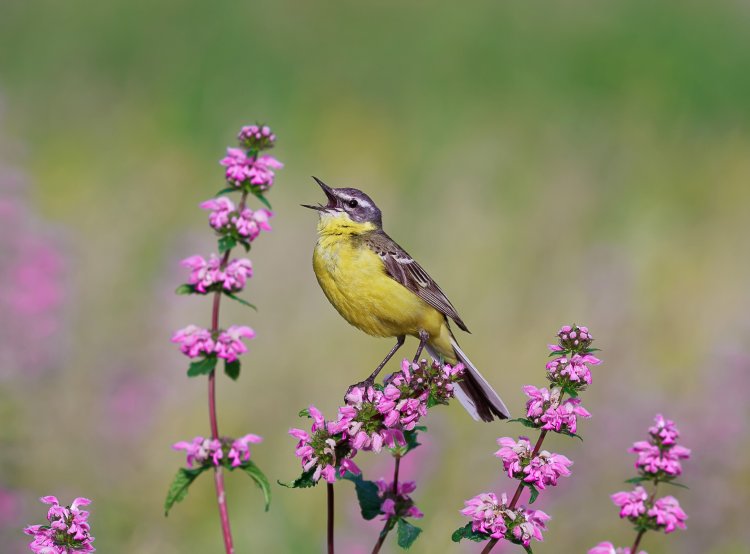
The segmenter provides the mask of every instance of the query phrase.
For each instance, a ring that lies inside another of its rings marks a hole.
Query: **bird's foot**
[[[358,388],[362,388],[366,389],[373,386],[375,378],[371,377],[363,381],[353,384],[348,387],[345,397],[345,403],[347,398],[354,389]]]

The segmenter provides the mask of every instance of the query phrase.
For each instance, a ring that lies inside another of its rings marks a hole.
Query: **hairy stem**
[[[520,482],[517,488],[508,507],[511,510],[515,509],[524,488],[523,482]],[[542,430],[532,452],[531,458],[533,459],[538,453],[547,434],[547,430]],[[481,552],[481,554],[486,554],[490,552],[500,539],[492,538]]]
[[[214,471],[215,487],[225,549],[227,554],[234,554],[234,548],[225,491],[223,474],[221,466],[215,466]],[[212,439],[220,440],[216,403],[216,371],[212,370],[208,377],[208,401],[211,435]],[[220,308],[222,293],[218,291],[214,293],[211,318],[211,335],[218,333]],[[226,267],[232,250],[228,250],[222,257],[220,266],[222,270]],[[247,193],[243,191],[240,203],[239,212],[245,208]]]
[[[334,492],[333,483],[327,483],[327,550],[328,554],[334,554]]]
[[[371,554],[378,554],[390,530],[390,521],[388,520],[385,524],[373,549]],[[394,496],[398,496],[398,483],[400,462],[401,456],[397,455],[394,455],[395,462],[394,465],[394,470],[393,485],[392,489]]]

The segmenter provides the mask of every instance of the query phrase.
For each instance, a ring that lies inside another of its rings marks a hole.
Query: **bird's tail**
[[[475,420],[490,422],[496,418],[505,419],[510,418],[510,412],[502,400],[492,387],[473,364],[461,349],[449,330],[448,338],[453,355],[449,356],[447,352],[441,352],[442,341],[429,342],[425,347],[431,356],[436,359],[442,358],[447,359],[454,358],[465,366],[464,379],[460,382],[459,387],[454,393],[463,406]]]

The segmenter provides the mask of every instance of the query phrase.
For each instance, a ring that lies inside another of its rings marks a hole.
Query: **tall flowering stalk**
[[[248,474],[263,491],[267,510],[270,502],[270,486],[265,476],[250,458],[249,444],[261,442],[261,437],[250,433],[236,440],[219,434],[216,401],[216,366],[223,359],[224,373],[232,380],[238,380],[241,366],[239,356],[247,351],[246,341],[256,337],[252,328],[242,325],[220,326],[219,320],[221,301],[224,296],[250,307],[254,306],[238,296],[254,273],[250,259],[232,257],[233,248],[241,246],[247,253],[262,231],[270,231],[269,220],[273,215],[265,195],[274,183],[275,171],[283,166],[278,160],[261,152],[274,146],[276,138],[268,126],[252,125],[243,127],[238,136],[240,148],[228,148],[227,155],[220,162],[225,168],[225,178],[228,185],[213,198],[199,204],[202,209],[210,211],[208,222],[218,238],[218,252],[205,257],[196,255],[184,259],[181,264],[189,270],[187,282],[176,289],[178,294],[212,295],[211,321],[209,329],[191,324],[173,334],[172,340],[191,361],[187,374],[191,377],[208,376],[208,402],[210,437],[197,436],[189,442],[178,442],[173,447],[187,452],[187,467],[180,469],[169,490],[165,504],[165,514],[177,502],[184,498],[191,483],[205,470],[213,468],[219,513],[226,552],[231,554],[234,550],[224,487],[223,469],[233,470],[239,468]],[[251,194],[267,207],[253,210],[246,204]],[[236,205],[227,195],[239,193],[239,200]]]
[[[48,524],[32,525],[25,528],[23,532],[33,537],[33,541],[28,545],[31,551],[38,554],[61,554],[88,553],[96,551],[92,544],[95,538],[91,536],[88,520],[89,512],[79,508],[92,502],[88,499],[81,497],[75,499],[71,505],[67,506],[60,505],[58,499],[54,496],[46,496],[39,499],[42,503],[50,505],[47,515]]]
[[[591,346],[593,339],[587,328],[574,325],[562,327],[558,333],[558,344],[548,346],[554,359],[545,365],[550,387],[540,389],[532,385],[523,386],[523,390],[528,398],[526,405],[527,413],[525,418],[511,420],[540,431],[537,439],[533,442],[527,437],[502,437],[497,441],[500,448],[495,454],[501,461],[504,472],[511,478],[520,481],[511,499],[503,492],[499,498],[493,493],[482,493],[466,501],[461,513],[472,520],[452,534],[453,541],[458,542],[465,538],[477,542],[489,541],[482,552],[488,554],[501,539],[520,545],[528,552],[532,552],[531,540],[542,541],[547,521],[551,518],[545,512],[518,505],[524,488],[530,490],[529,504],[533,504],[542,490],[557,485],[559,478],[569,476],[572,463],[567,457],[541,449],[549,431],[577,438],[578,418],[589,418],[591,414],[582,406],[578,395],[592,383],[590,365],[598,365],[601,361],[592,354],[595,350]]]
[[[400,480],[400,460],[419,445],[418,432],[427,430],[418,424],[432,406],[448,403],[453,396],[456,384],[463,378],[464,368],[461,364],[453,366],[435,361],[431,362],[404,359],[399,371],[387,377],[383,383],[367,387],[354,387],[345,396],[345,405],[338,409],[336,418],[328,421],[314,405],[300,412],[300,416],[312,418],[311,431],[295,428],[288,433],[298,441],[295,453],[302,466],[302,475],[293,482],[283,485],[293,488],[305,488],[315,486],[321,479],[327,483],[328,499],[328,552],[334,552],[333,521],[333,485],[337,480],[346,479],[354,483],[363,519],[370,520],[380,517],[384,524],[372,551],[377,554],[391,530],[397,528],[397,544],[403,548],[409,548],[422,531],[410,521],[424,516],[410,497],[417,485],[413,482]],[[389,452],[394,459],[394,471],[392,480],[369,481],[364,479],[354,459],[360,451]]]
[[[611,496],[612,501],[620,509],[619,516],[628,520],[635,526],[636,534],[633,544],[630,548],[616,548],[609,542],[603,542],[588,551],[588,554],[628,554],[637,552],[643,537],[649,530],[664,531],[667,535],[678,529],[685,529],[687,516],[673,496],[656,497],[659,483],[685,487],[675,480],[682,474],[682,460],[688,460],[692,451],[676,443],[680,434],[674,422],[657,413],[652,426],[648,430],[649,436],[647,441],[636,441],[628,451],[637,455],[635,465],[639,475],[625,482],[637,485],[632,491],[620,491]],[[643,483],[652,483],[651,493],[644,488]],[[638,554],[646,554],[642,551]]]

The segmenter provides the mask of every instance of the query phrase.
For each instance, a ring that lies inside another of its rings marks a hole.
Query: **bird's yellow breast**
[[[339,222],[321,220],[319,227],[319,239],[314,250],[313,267],[319,283],[329,301],[348,322],[370,335],[381,336],[417,335],[422,328],[435,337],[439,335],[444,321],[444,316],[412,292],[389,276],[380,257],[360,240],[355,229],[350,226],[351,221]]]

